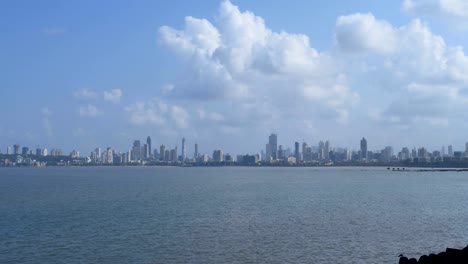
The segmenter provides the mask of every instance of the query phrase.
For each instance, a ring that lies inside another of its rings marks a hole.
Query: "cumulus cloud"
[[[163,101],[159,99],[154,99],[144,102],[138,102],[132,105],[125,108],[125,110],[129,116],[131,122],[136,125],[155,125],[160,127],[164,127],[168,126],[176,128],[187,128],[189,124],[190,117],[187,111],[182,107],[175,105],[170,105]]]
[[[342,56],[349,60],[357,60],[366,65],[362,70],[351,69],[351,64],[347,65],[348,71],[353,71],[350,75],[354,80],[359,79],[361,83],[370,82],[376,88],[383,88],[383,92],[388,92],[389,98],[393,98],[386,109],[371,113],[373,119],[383,120],[391,124],[408,124],[423,120],[428,123],[438,125],[448,123],[444,118],[451,114],[454,106],[459,111],[463,109],[468,110],[464,105],[467,101],[465,94],[468,87],[468,59],[462,47],[456,46],[448,46],[442,37],[433,33],[428,26],[418,19],[413,20],[407,25],[396,27],[385,21],[376,19],[372,14],[355,14],[338,18],[336,25],[336,45]],[[351,58],[345,56],[350,54],[359,56]]]
[[[103,94],[103,99],[106,101],[112,102],[112,103],[116,104],[120,102],[122,95],[122,90],[118,89],[113,89],[109,91],[104,91]]]
[[[338,120],[345,118],[350,109],[359,101],[359,95],[350,89],[346,77],[340,71],[333,58],[327,53],[321,53],[311,46],[309,39],[306,35],[283,32],[275,32],[268,28],[263,19],[248,11],[243,12],[229,1],[223,1],[220,6],[218,15],[214,24],[208,20],[186,16],[184,28],[179,30],[168,26],[162,26],[159,30],[160,42],[176,53],[184,64],[183,81],[177,82],[171,87],[170,98],[187,98],[219,103],[221,100],[235,109],[239,116],[244,104],[253,104],[269,109],[282,109],[278,112],[286,118],[301,118],[303,114],[314,115],[317,110],[330,112]],[[214,120],[227,117],[221,112]],[[257,116],[252,114],[249,119]],[[293,111],[297,115],[290,115]]]
[[[404,0],[402,6],[404,11],[415,14],[420,15],[424,15],[446,17],[464,18],[468,18],[468,2],[465,0]]]
[[[86,106],[79,107],[78,112],[79,116],[84,117],[96,117],[103,114],[101,110],[99,110],[96,106],[89,104]]]

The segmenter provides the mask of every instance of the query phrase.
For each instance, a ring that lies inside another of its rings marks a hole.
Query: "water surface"
[[[381,168],[170,168],[57,168],[0,168],[0,263],[397,263],[400,252],[413,257],[443,250],[447,247],[465,247],[468,243],[468,206],[468,172],[394,172]]]

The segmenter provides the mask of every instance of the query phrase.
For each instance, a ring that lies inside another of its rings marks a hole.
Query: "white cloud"
[[[468,1],[464,0],[404,0],[402,6],[404,11],[418,15],[438,16],[443,17],[468,18]]]
[[[73,94],[73,95],[76,99],[85,100],[96,100],[99,98],[99,94],[95,91],[90,89],[81,89],[83,90],[75,91]]]
[[[468,58],[460,46],[448,46],[442,37],[433,33],[427,25],[416,19],[401,27],[395,27],[385,21],[376,19],[372,14],[356,14],[348,16],[340,17],[336,25],[336,45],[349,73],[354,83],[370,86],[368,89],[382,88],[383,95],[380,101],[388,102],[387,108],[369,115],[375,120],[385,121],[390,124],[410,124],[420,122],[439,125],[448,123],[446,117],[458,118],[456,112],[468,110],[464,105],[468,102],[466,96],[468,85]],[[366,66],[359,69],[351,67],[356,64],[362,64]],[[358,32],[354,38],[354,32]]]
[[[89,104],[86,106],[79,107],[78,112],[79,116],[84,117],[96,117],[103,114],[96,106]]]
[[[109,91],[104,91],[103,93],[103,97],[105,101],[108,101],[113,103],[116,104],[120,102],[122,96],[122,92],[121,89],[113,89]]]
[[[177,128],[187,128],[189,124],[190,117],[187,111],[182,107],[175,105],[170,105],[166,103],[159,99],[153,99],[146,102],[138,102],[131,106],[126,107],[125,110],[129,115],[129,118],[132,123],[136,125],[156,125],[160,127],[171,126]]]
[[[211,105],[225,104],[236,110],[237,116],[247,116],[248,122],[257,115],[239,113],[245,104],[254,104],[264,109],[274,109],[286,119],[295,118],[301,119],[305,115],[316,115],[318,108],[322,112],[328,111],[338,121],[343,121],[348,115],[349,110],[358,102],[360,96],[349,88],[346,78],[340,71],[333,58],[328,53],[320,53],[310,45],[309,39],[306,35],[283,32],[275,32],[268,28],[263,19],[248,11],[243,12],[229,1],[222,1],[215,25],[205,19],[186,17],[184,30],[177,30],[165,25],[159,29],[159,41],[178,54],[186,70],[181,81],[174,84],[169,94],[170,98],[185,98],[203,100],[208,105],[207,109],[220,107]],[[214,121],[233,117],[220,112],[218,116],[211,116]],[[258,124],[266,120],[256,120]]]

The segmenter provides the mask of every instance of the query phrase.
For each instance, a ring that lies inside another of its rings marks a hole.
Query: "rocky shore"
[[[416,258],[412,258],[408,259],[408,258],[404,256],[400,256],[399,264],[468,264],[468,246],[463,249],[459,249],[447,248],[445,252],[441,252],[437,254],[433,254],[425,255],[421,256],[418,261]]]

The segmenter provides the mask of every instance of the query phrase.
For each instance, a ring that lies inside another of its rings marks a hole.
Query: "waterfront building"
[[[37,156],[41,156],[42,152],[41,148],[36,148],[36,151],[35,155]]]
[[[150,149],[149,144],[144,144],[142,150],[143,150],[142,154],[144,155],[142,155],[144,160],[149,160],[150,158]]]
[[[198,145],[199,144],[195,143],[194,148],[194,158],[196,159],[198,156]]]
[[[267,153],[267,160],[276,160],[278,157],[278,135],[276,134],[271,134],[268,138],[268,142],[266,151]]]
[[[450,146],[449,144],[448,149],[448,155],[449,157],[453,157],[454,155],[453,149],[451,144]]]
[[[295,158],[295,162],[298,164],[300,161],[299,145],[299,142],[295,142],[295,150],[294,154]],[[288,160],[289,162],[289,157]]]
[[[163,159],[165,162],[169,162],[171,157],[170,158],[171,152],[171,151],[167,149],[165,149],[164,152]]]
[[[141,150],[142,150],[140,140],[134,140],[132,151],[132,161],[138,161],[142,159]]]
[[[42,156],[48,156],[48,149],[46,148],[45,147],[42,151]]]
[[[368,155],[367,150],[368,152],[367,144],[367,140],[363,137],[360,142],[360,155],[361,155],[360,159],[362,160],[366,160],[368,159]]]
[[[73,159],[80,158],[80,155],[78,151],[74,150],[70,153],[70,157]]]
[[[330,158],[329,154],[331,150],[330,142],[328,140],[325,142],[324,151],[324,159],[326,160],[330,160]]]
[[[148,158],[146,159],[151,159],[152,149],[152,145],[151,138],[152,137],[148,136],[146,142],[146,143],[148,146]]]
[[[181,161],[184,162],[186,157],[185,141],[185,139],[183,136],[182,141],[182,146],[181,153],[182,151],[181,156]]]
[[[214,150],[213,155],[213,161],[216,162],[223,162],[224,160],[224,154],[222,150]]]
[[[23,156],[27,156],[29,152],[29,148],[27,147],[23,147],[22,150],[22,154]]]
[[[270,162],[272,159],[271,146],[268,142],[266,145],[266,149],[265,160],[266,161]]]
[[[16,144],[14,144],[13,149],[13,154],[15,155],[19,155],[20,153],[20,145]]]
[[[325,158],[325,145],[323,141],[319,141],[318,148],[318,159],[320,160],[324,160]]]
[[[10,155],[12,154],[12,150],[10,146],[8,146],[7,149],[7,153],[5,154]]]
[[[164,144],[163,143],[160,147],[160,160],[162,161],[166,161],[166,148]]]

